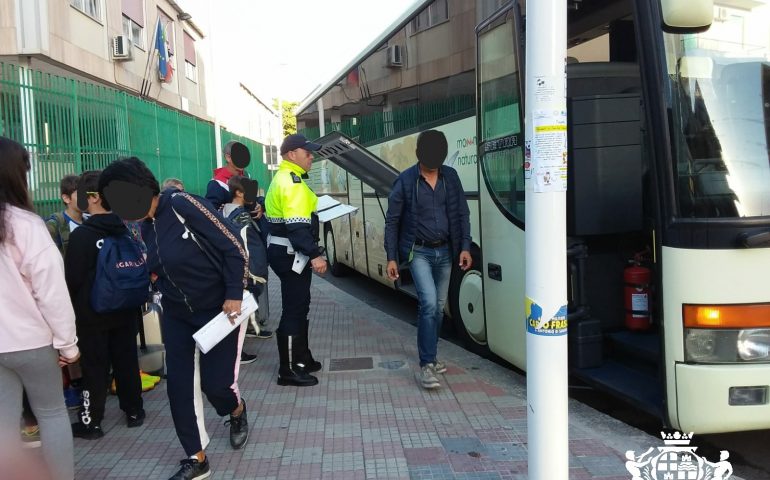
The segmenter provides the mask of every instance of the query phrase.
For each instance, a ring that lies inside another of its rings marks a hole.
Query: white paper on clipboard
[[[318,197],[317,210],[319,212],[341,204],[341,202],[328,195],[323,195]]]
[[[340,204],[336,206],[323,211],[318,211],[319,222],[327,222],[334,219],[350,213],[355,212],[359,208],[349,205],[344,204]]]
[[[326,222],[350,213],[354,212],[359,209],[348,204],[343,204],[329,195],[325,195],[318,197],[317,214],[320,222]]]
[[[196,332],[192,335],[199,349],[204,355],[235,329],[239,327],[253,313],[257,310],[258,306],[256,300],[250,292],[244,291],[244,294],[241,307],[241,315],[236,318],[234,325],[230,322],[224,312],[221,312]]]

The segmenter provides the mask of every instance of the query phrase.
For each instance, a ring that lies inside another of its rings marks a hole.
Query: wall
[[[196,41],[196,50],[205,42],[190,25],[176,18],[178,12],[166,0],[144,0],[144,48],[132,47],[133,59],[129,61],[114,61],[110,58],[111,40],[115,35],[122,34],[122,5],[120,0],[101,0],[100,18],[95,19],[72,6],[69,0],[0,0],[0,60],[60,75],[64,71],[79,78],[95,81],[135,94],[140,94],[144,72],[148,71],[151,84],[147,98],[177,109],[182,109],[200,118],[207,118],[205,88],[205,68],[202,55],[198,55],[198,82],[192,82],[185,77],[183,31],[188,32]],[[170,84],[159,82],[153,44],[159,8],[174,21],[169,33],[173,37],[175,74]],[[148,70],[148,57],[152,57]]]

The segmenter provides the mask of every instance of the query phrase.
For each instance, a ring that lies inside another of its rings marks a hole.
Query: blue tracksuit
[[[242,246],[219,213],[203,198],[187,194],[171,195],[178,190],[170,189],[162,193],[153,219],[145,221],[142,226],[142,234],[147,246],[147,264],[151,271],[158,275],[157,285],[162,295],[163,316],[162,331],[166,352],[168,392],[172,415],[177,434],[187,455],[192,455],[207,447],[208,437],[203,426],[202,391],[220,416],[228,415],[239,405],[240,395],[237,382],[240,354],[241,336],[245,335],[245,326],[237,329],[206,354],[199,353],[191,335],[221,311],[225,299],[241,299],[246,280],[246,263]],[[205,239],[218,256],[217,264],[213,263],[190,237],[184,238],[185,229],[176,216],[174,210],[185,219],[189,229]],[[198,377],[201,385],[194,384]],[[196,207],[197,202],[203,209]]]

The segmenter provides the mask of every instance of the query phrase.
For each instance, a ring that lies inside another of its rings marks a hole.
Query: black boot
[[[295,346],[294,350],[296,353],[294,366],[302,369],[308,373],[313,373],[322,370],[322,365],[319,361],[314,360],[308,346],[308,331],[306,327],[301,334],[295,337]]]
[[[318,380],[315,376],[310,375],[303,369],[298,367],[293,360],[294,349],[297,336],[276,335],[278,347],[280,362],[279,372],[277,382],[278,385],[288,385],[304,387],[305,386],[312,386],[318,384]]]

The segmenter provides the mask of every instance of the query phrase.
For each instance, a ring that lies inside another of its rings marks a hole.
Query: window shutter
[[[184,32],[184,40],[185,60],[192,65],[196,65],[195,40],[186,32]]]
[[[133,21],[141,27],[144,27],[144,9],[143,0],[122,0],[122,13]]]

